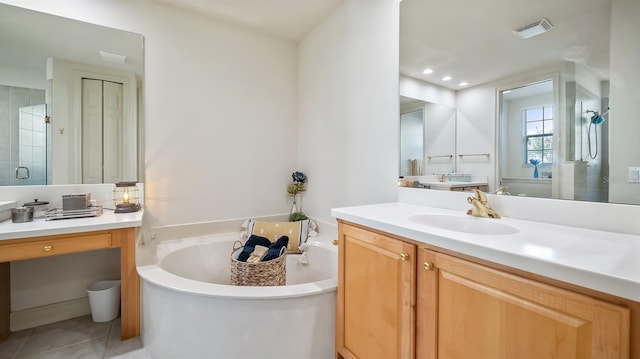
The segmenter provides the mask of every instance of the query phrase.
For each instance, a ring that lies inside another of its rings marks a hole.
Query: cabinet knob
[[[401,253],[400,255],[400,259],[403,261],[405,261],[409,259],[409,254],[405,253]]]
[[[340,242],[336,239],[332,241],[332,244],[335,246],[337,246],[339,243]]]
[[[52,246],[50,245],[45,245],[43,248],[44,251],[47,252],[51,251],[52,250]]]
[[[433,267],[432,263],[428,262],[430,261],[425,261],[423,264],[423,268],[428,271],[432,269]]]

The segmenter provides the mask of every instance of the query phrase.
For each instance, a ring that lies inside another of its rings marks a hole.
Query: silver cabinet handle
[[[22,166],[20,166],[16,168],[15,173],[16,179],[27,179],[30,177],[30,173],[28,167]],[[26,171],[26,177],[20,175],[21,169],[27,170]]]

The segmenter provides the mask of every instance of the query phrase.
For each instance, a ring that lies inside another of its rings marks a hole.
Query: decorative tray
[[[80,218],[87,217],[95,217],[100,216],[103,212],[103,206],[93,206],[86,209],[76,210],[64,210],[60,208],[54,208],[49,210],[45,212],[45,219],[46,221],[62,219]]]

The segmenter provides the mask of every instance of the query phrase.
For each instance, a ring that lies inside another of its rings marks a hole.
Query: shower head
[[[591,123],[595,124],[596,125],[603,123],[605,120],[605,118],[597,112],[595,112],[593,116],[591,118]]]
[[[593,113],[593,114],[590,119],[591,124],[596,124],[594,125],[602,124],[605,120],[604,115],[608,114],[608,113],[610,109],[608,108],[606,112],[601,115],[598,111],[588,110],[585,111],[585,113]]]

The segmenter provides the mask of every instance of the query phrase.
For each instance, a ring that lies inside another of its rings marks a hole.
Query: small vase
[[[290,214],[296,213],[300,211],[298,210],[297,205],[297,196],[299,195],[294,195],[292,196],[293,200],[292,207],[291,206]]]
[[[533,175],[533,178],[539,178],[538,168],[536,164],[534,167],[535,167]]]

